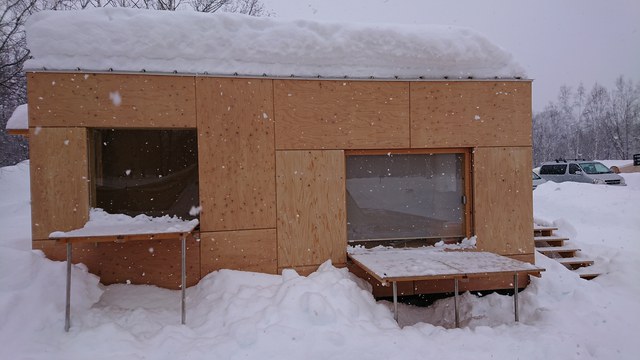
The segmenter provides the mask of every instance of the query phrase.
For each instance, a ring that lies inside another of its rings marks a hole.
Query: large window
[[[177,215],[184,219],[193,218],[191,209],[199,205],[198,184],[197,139],[195,130],[141,130],[97,129],[92,131],[93,171],[94,186],[92,206],[101,208],[110,213],[132,215],[145,214],[150,216]]]
[[[351,244],[375,245],[379,244],[401,246],[432,244],[442,240],[454,243],[467,235],[466,214],[466,190],[465,182],[468,177],[465,164],[468,160],[468,153],[462,151],[454,153],[413,154],[349,154],[346,161],[347,167],[347,224],[348,239]]]

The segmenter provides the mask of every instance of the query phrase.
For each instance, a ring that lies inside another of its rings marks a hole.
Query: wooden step
[[[554,260],[556,260],[560,263],[568,268],[573,269],[590,266],[594,264],[594,261],[589,259],[584,258],[580,258],[572,257],[570,258],[559,258]]]
[[[602,274],[598,273],[595,273],[595,272],[593,273],[578,273],[580,277],[581,278],[587,280],[591,280],[595,278],[600,275]]]
[[[534,230],[534,236],[551,236],[553,232],[554,231],[559,229],[556,227],[550,227],[544,226],[534,225],[533,232]]]
[[[564,245],[564,241],[570,240],[568,238],[559,236],[534,236],[534,242],[536,247],[544,247],[545,245],[550,246],[560,247]]]
[[[539,252],[547,256],[554,255],[554,254],[559,255],[563,257],[574,257],[575,252],[582,250],[576,247],[566,246],[548,246],[546,247],[536,247],[535,249]]]

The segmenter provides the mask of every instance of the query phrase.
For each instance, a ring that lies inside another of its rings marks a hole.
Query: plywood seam
[[[274,146],[273,150],[273,159],[274,171],[273,171],[275,191],[274,190],[275,216],[275,239],[276,251],[275,255],[276,265],[276,274],[278,271],[278,265],[280,264],[279,249],[279,236],[278,201],[278,175],[277,162],[278,148],[276,138],[277,140],[277,134],[278,128],[277,124],[276,101],[276,82],[272,78],[271,82],[272,96],[272,110],[274,122],[273,131],[273,142]]]
[[[408,124],[409,128],[408,132],[409,138],[409,148],[413,148],[412,139],[412,111],[411,112],[412,106],[411,108],[412,89],[413,85],[410,81],[408,84],[408,106],[409,104],[408,113]]]

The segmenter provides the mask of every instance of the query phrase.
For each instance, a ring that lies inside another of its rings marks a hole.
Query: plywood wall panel
[[[462,81],[458,82],[411,82],[411,147],[418,148],[443,147],[515,146],[531,146],[531,81]]]
[[[87,130],[83,128],[30,128],[30,159],[32,229],[33,239],[47,239],[50,233],[54,231],[66,231],[82,227],[88,219],[89,207],[89,188]]]
[[[345,172],[344,152],[337,150],[325,151],[277,151],[276,156],[277,183],[278,245],[278,268],[318,265],[329,259],[336,264],[346,264],[346,233]]]
[[[491,148],[477,148],[474,152],[474,190],[475,226],[479,250],[492,252],[503,255],[515,255],[534,254],[533,231],[532,185],[531,180],[532,156],[531,147],[493,147]]]
[[[214,271],[222,269],[228,269],[276,274],[277,268],[276,229],[263,229],[257,230],[210,232],[201,233],[201,270],[202,276]]]
[[[181,242],[177,239],[164,240],[136,241],[122,243],[108,242],[73,244],[73,263],[82,263],[86,265],[90,272],[100,277],[100,282],[104,284],[122,283],[143,284],[150,284],[171,289],[179,289],[181,282]],[[187,287],[195,285],[200,281],[200,243],[191,237],[187,241],[186,264]],[[66,259],[66,246],[62,244],[57,244],[53,241],[34,241],[33,248],[41,250],[51,259],[61,261]]]
[[[28,78],[28,99],[30,106],[30,126],[66,127],[71,126],[116,128],[196,128],[195,108],[195,80],[193,76],[163,76],[123,74],[39,73],[29,73]]]
[[[404,148],[409,147],[409,84],[405,82],[378,82],[275,80],[275,110],[277,115],[276,130],[276,149],[339,149]]]
[[[238,230],[269,228],[275,228],[276,223],[275,208],[275,172],[274,127],[272,91],[272,84],[270,80],[251,79],[229,79],[199,78],[197,83],[198,145],[201,211],[200,218],[202,231]]]

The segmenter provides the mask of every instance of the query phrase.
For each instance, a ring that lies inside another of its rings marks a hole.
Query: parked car
[[[614,173],[607,167],[600,162],[581,160],[555,160],[557,161],[543,163],[538,174],[544,179],[548,181],[561,182],[569,181],[598,184],[617,185],[626,185],[624,179],[620,176]]]
[[[532,172],[532,179],[533,185],[533,189],[534,191],[537,187],[539,185],[546,182],[546,180],[542,178],[534,172]]]

